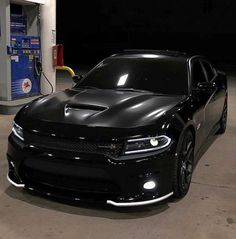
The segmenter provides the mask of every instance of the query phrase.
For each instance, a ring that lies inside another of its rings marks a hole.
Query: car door
[[[223,106],[224,106],[225,95],[223,89],[222,91],[221,78],[216,71],[212,66],[207,60],[203,59],[204,60],[201,60],[202,65],[209,82],[210,82],[214,83],[216,87],[211,99],[211,108],[209,111],[210,114],[211,112],[212,124],[212,128],[218,123],[222,115]]]
[[[197,59],[191,61],[191,85],[193,101],[196,108],[195,115],[194,113],[193,120],[194,121],[196,128],[196,142],[195,142],[197,151],[202,144],[208,135],[211,129],[213,120],[212,115],[212,102],[214,102],[210,99],[212,98],[213,92],[205,89],[198,88],[198,84],[201,83],[207,83],[208,81],[207,77],[202,65],[201,61],[197,57]]]

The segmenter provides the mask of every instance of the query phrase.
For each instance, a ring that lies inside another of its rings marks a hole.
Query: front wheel
[[[189,189],[191,181],[193,171],[194,157],[194,139],[193,135],[190,130],[187,130],[183,135],[181,138],[180,145],[181,145],[178,154],[178,156],[175,163],[174,173],[173,184],[174,197],[176,198],[180,198],[184,197],[187,193]]]

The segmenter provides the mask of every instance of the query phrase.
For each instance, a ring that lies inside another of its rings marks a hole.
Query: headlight
[[[13,125],[12,131],[16,137],[17,137],[21,140],[24,141],[23,130],[21,127],[14,122]]]
[[[161,136],[151,137],[146,138],[132,139],[131,139],[126,142],[124,154],[128,154],[141,153],[153,151],[161,149],[166,147],[170,144],[171,140],[170,138],[164,135]]]

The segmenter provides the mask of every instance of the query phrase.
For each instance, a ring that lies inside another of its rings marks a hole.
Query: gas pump
[[[11,37],[10,46],[8,46],[8,54],[10,55],[11,63],[11,91],[12,99],[26,98],[28,97],[35,96],[40,94],[41,63],[41,53],[40,30],[40,19],[38,7],[37,5],[32,5],[28,6],[21,5],[11,4],[11,24],[10,22]]]
[[[48,94],[55,91],[56,75],[56,71],[51,63],[52,55],[51,48],[56,45],[56,0],[0,0],[0,86],[0,114],[14,114],[23,106],[33,100],[42,94]]]

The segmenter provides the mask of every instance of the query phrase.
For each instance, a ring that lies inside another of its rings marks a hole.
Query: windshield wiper
[[[116,88],[113,90],[122,91],[127,91],[136,92],[140,92],[145,93],[146,92],[150,93],[154,93],[154,92],[146,90],[137,89],[133,88]]]
[[[96,87],[91,86],[77,86],[77,88],[90,89],[101,89]]]
[[[159,92],[152,91],[146,90],[137,89],[133,88],[116,88],[113,90],[126,91],[135,92],[146,93],[150,93],[156,95],[163,96],[161,95],[166,95],[166,94]]]

